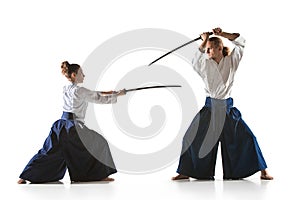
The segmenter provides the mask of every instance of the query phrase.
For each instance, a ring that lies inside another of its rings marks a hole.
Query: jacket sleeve
[[[78,95],[86,101],[99,104],[112,104],[117,102],[117,94],[103,94],[99,91],[93,91],[88,89],[84,87],[79,87],[76,93],[76,95]]]
[[[235,70],[237,69],[240,62],[242,58],[244,50],[246,40],[245,42],[245,39],[241,36],[239,36],[239,37],[232,41],[232,42],[234,46],[234,47],[230,55],[231,56],[232,64]]]

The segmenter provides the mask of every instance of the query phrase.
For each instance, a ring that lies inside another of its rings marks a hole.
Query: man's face
[[[222,55],[221,47],[220,49],[220,47],[216,47],[212,42],[208,41],[206,45],[206,52],[208,56],[208,57],[213,59],[219,56],[221,52]]]

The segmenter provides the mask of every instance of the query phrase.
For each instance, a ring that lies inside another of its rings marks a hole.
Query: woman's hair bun
[[[68,75],[68,69],[70,65],[68,61],[63,61],[65,62],[62,62],[61,66],[62,74],[64,75]]]
[[[76,64],[71,64],[67,61],[63,61],[65,62],[62,62],[61,67],[61,71],[64,76],[69,80],[73,82],[76,80],[72,80],[75,78],[72,78],[72,74],[74,73],[77,74],[78,72],[79,67],[80,69],[80,65]]]

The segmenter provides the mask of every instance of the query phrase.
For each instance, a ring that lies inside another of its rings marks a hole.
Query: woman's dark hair
[[[208,41],[214,43],[212,44],[216,47],[220,47],[220,45],[223,49],[222,48],[222,53],[224,57],[229,55],[230,53],[230,49],[227,47],[223,46],[223,42],[222,42],[221,38],[217,37],[210,37]]]
[[[76,64],[69,64],[69,62],[68,61],[64,61],[63,63],[62,61],[61,67],[61,71],[64,76],[69,80],[73,82],[75,81],[73,80],[72,79],[72,73],[76,73],[77,75],[78,70],[80,67],[80,65]]]

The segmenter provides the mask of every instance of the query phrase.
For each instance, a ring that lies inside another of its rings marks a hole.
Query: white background
[[[240,32],[247,40],[245,53],[236,77],[232,95],[245,120],[256,136],[268,165],[270,173],[276,178],[265,191],[281,196],[296,196],[295,185],[298,185],[300,164],[298,155],[299,113],[299,45],[299,11],[296,1],[289,0],[283,1],[240,1],[236,0],[220,1],[206,1],[196,0],[190,1],[160,0],[142,1],[138,0],[120,1],[55,1],[11,0],[0,2],[0,56],[1,76],[0,80],[1,94],[1,175],[1,194],[13,197],[26,194],[26,198],[41,198],[31,186],[30,190],[23,186],[16,185],[19,176],[25,165],[41,146],[53,122],[61,116],[61,90],[66,81],[60,72],[60,63],[65,60],[75,63],[82,64],[90,53],[99,45],[114,36],[124,32],[142,28],[159,28],[173,30],[193,39],[203,32],[219,26],[226,32]],[[161,188],[176,184],[168,180],[175,174],[177,163],[174,164],[160,172],[146,175],[128,175],[119,173],[114,176],[118,182],[112,183],[109,199],[124,198],[138,199],[143,195],[159,198],[158,192],[162,192]],[[165,193],[174,199],[186,197],[195,185]],[[122,181],[129,181],[134,179],[139,183],[131,182],[132,190],[125,191],[117,187]],[[62,192],[58,188],[56,198],[75,198],[71,195],[58,195]],[[202,85],[199,85],[199,102],[203,103]],[[150,195],[145,193],[144,187],[154,187]],[[81,189],[89,194],[87,186]],[[217,176],[222,172],[217,167]],[[215,198],[223,198],[219,193]],[[103,185],[97,185],[100,191]],[[199,76],[186,77],[194,79]],[[95,186],[90,187],[95,190]]]

